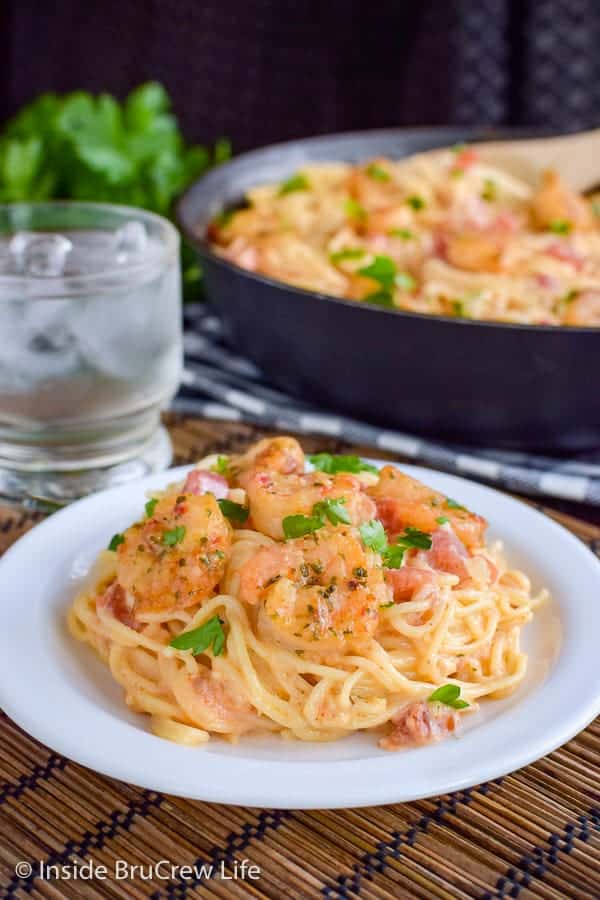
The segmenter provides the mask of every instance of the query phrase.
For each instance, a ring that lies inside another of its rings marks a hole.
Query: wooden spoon
[[[537,186],[541,173],[546,170],[553,169],[574,189],[580,192],[585,192],[597,187],[600,183],[600,128],[589,131],[555,137],[486,142],[478,143],[477,148],[481,160],[485,162],[502,168],[533,186]]]

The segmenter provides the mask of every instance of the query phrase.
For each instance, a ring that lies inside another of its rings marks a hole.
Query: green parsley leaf
[[[308,190],[310,189],[310,184],[306,176],[301,173],[296,173],[282,183],[279,188],[278,193],[279,196],[283,196],[293,192]]]
[[[238,210],[231,209],[227,210],[223,210],[219,213],[213,218],[213,224],[219,228],[223,228],[227,227],[230,223]]]
[[[232,522],[238,524],[243,524],[248,519],[249,513],[249,508],[227,499],[219,499],[218,503],[222,513]]]
[[[376,255],[372,263],[359,269],[358,274],[371,278],[381,284],[384,289],[390,290],[393,288],[395,279],[397,274],[397,268],[395,263],[390,257],[383,255]]]
[[[395,283],[401,290],[406,291],[410,291],[414,290],[416,286],[416,282],[414,278],[410,273],[404,272],[399,272],[395,278]]]
[[[229,457],[225,455],[218,455],[216,461],[211,468],[211,470],[223,476],[228,476]]]
[[[174,546],[183,541],[186,533],[186,526],[180,525],[172,529],[163,532],[161,542],[166,546]]]
[[[436,522],[441,525],[448,523],[450,521],[448,517],[444,516],[441,516],[436,518]]]
[[[357,473],[365,471],[377,474],[379,470],[374,466],[365,462],[359,457],[355,455],[335,455],[327,453],[322,453],[309,456],[309,460],[315,469],[322,471],[328,474],[335,474],[341,472],[346,472]]]
[[[464,301],[460,300],[453,300],[451,304],[452,306],[452,312],[454,316],[458,318],[462,318],[466,317],[466,306]]]
[[[403,562],[405,553],[407,548],[399,544],[389,545],[382,553],[382,559],[383,563],[386,568],[395,569],[400,568]]]
[[[349,218],[359,220],[361,221],[365,219],[367,215],[366,211],[360,203],[353,198],[348,198],[345,202],[344,207],[346,215]]]
[[[406,201],[411,208],[416,211],[422,210],[425,206],[425,202],[422,197],[417,195],[413,195],[408,197]]]
[[[466,508],[453,499],[448,497],[447,497],[445,502],[447,507],[451,509],[461,510],[465,510]]]
[[[383,289],[371,293],[362,298],[363,302],[369,303],[371,304],[388,308],[396,308],[393,300],[393,296],[390,290]]]
[[[200,654],[212,646],[212,651],[214,656],[220,656],[223,652],[225,644],[225,635],[222,627],[223,621],[216,615],[197,628],[183,633],[171,640],[169,646],[179,650],[191,650],[193,656]]]
[[[360,534],[365,545],[376,552],[383,553],[387,548],[387,540],[383,524],[378,520],[370,520],[359,527]]]
[[[365,255],[365,250],[361,248],[346,248],[330,254],[330,261],[335,263],[347,260],[358,259]]]
[[[118,533],[111,538],[107,550],[115,552],[117,550],[118,546],[125,542],[124,534]]]
[[[383,553],[383,559],[384,565],[388,568],[399,568],[402,564],[405,553],[408,549],[430,549],[432,545],[432,539],[430,534],[411,527],[407,527],[403,534],[399,535],[393,545],[389,545]]]
[[[350,525],[351,521],[350,515],[345,507],[345,497],[334,499],[327,499],[319,502],[314,505],[312,510],[313,516],[319,516],[324,520],[326,517],[333,526],[341,523]]]
[[[307,516],[299,514],[285,517],[282,521],[282,527],[286,540],[297,538],[314,532],[321,528],[325,523],[320,515]]]
[[[461,690],[459,686],[454,684],[448,684],[438,687],[428,698],[428,702],[439,702],[456,709],[463,709],[470,706],[466,701],[459,699]]]
[[[466,148],[467,150],[467,144],[463,142],[458,142],[460,143],[455,144],[451,149],[453,153],[457,155],[464,151]]]
[[[600,219],[600,198],[597,197],[592,200],[591,206],[593,214]]]
[[[404,240],[410,240],[415,237],[414,232],[409,229],[405,228],[393,228],[388,231],[388,235],[392,237],[396,237],[400,238]]]
[[[489,202],[494,202],[497,198],[497,185],[495,181],[490,178],[485,179],[483,184],[483,188],[481,192],[481,197],[484,201]]]
[[[405,531],[397,538],[397,542],[402,544],[408,548],[430,549],[432,545],[432,539],[430,534],[415,528],[410,527],[406,527]]]
[[[390,601],[388,602],[383,604],[379,604],[379,609],[384,609],[389,608],[395,606],[394,601]]]
[[[391,177],[388,171],[383,168],[375,163],[372,163],[364,170],[367,175],[375,180],[385,182],[389,181]]]
[[[145,512],[147,517],[149,518],[153,516],[155,508],[158,502],[158,498],[151,498],[146,502],[145,507]]]
[[[551,221],[548,226],[548,230],[554,233],[559,234],[569,234],[572,228],[572,223],[566,220],[561,220],[557,219]]]

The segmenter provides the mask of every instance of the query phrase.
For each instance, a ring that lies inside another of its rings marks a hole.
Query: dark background
[[[537,125],[552,129],[571,130],[600,124],[600,0],[370,0],[208,0],[38,0],[1,0],[0,117],[4,119],[41,91],[106,90],[120,96],[144,80],[156,79],[164,83],[174,99],[175,110],[190,141],[206,141],[228,134],[237,151],[278,140],[347,129],[418,124]]]

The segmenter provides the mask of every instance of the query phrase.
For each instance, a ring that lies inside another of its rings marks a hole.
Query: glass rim
[[[34,202],[0,203],[0,218],[11,211],[25,210],[80,209],[123,216],[123,224],[132,219],[153,224],[161,229],[160,250],[143,261],[123,265],[117,270],[122,279],[122,284],[107,289],[106,280],[115,270],[105,270],[91,273],[41,277],[19,274],[0,274],[0,286],[25,289],[22,298],[11,298],[11,302],[20,299],[24,301],[46,297],[57,298],[79,295],[99,285],[103,285],[103,291],[117,292],[128,288],[127,279],[135,279],[161,270],[177,257],[181,239],[177,227],[164,216],[141,208],[127,205],[89,201],[52,200]],[[40,229],[40,234],[48,233],[47,229]],[[25,229],[14,228],[13,234]],[[12,232],[3,232],[0,227],[0,236]],[[61,233],[58,227],[55,233]]]

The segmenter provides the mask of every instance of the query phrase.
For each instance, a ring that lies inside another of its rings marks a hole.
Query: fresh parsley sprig
[[[222,654],[225,646],[225,634],[222,627],[223,621],[216,615],[197,628],[183,633],[171,640],[169,646],[179,650],[191,650],[194,657],[212,647],[213,656],[218,656]]]

